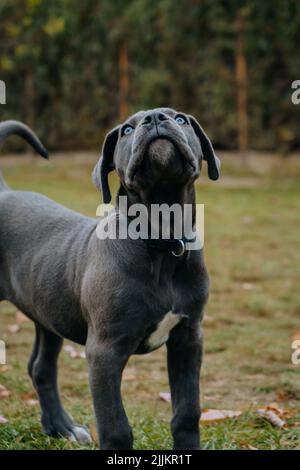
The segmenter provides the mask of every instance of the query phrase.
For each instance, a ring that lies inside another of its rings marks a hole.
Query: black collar
[[[155,248],[159,250],[171,253],[174,257],[179,257],[183,256],[186,250],[186,243],[190,243],[195,241],[195,236],[192,240],[185,237],[181,239],[142,239],[150,248]]]

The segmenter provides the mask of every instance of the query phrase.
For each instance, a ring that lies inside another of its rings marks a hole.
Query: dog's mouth
[[[141,174],[145,177],[155,178],[160,176],[167,177],[171,179],[176,178],[180,178],[184,173],[187,175],[197,175],[199,170],[197,161],[183,133],[181,135],[178,133],[171,134],[167,133],[162,133],[150,136],[146,140],[145,135],[141,136],[135,148],[133,148],[133,154],[127,169],[126,182],[128,186],[137,186],[140,178]]]
[[[143,161],[148,161],[152,162],[158,166],[165,168],[169,166],[173,162],[179,158],[182,157],[179,149],[175,142],[173,142],[170,138],[162,137],[155,137],[149,141],[144,154]]]

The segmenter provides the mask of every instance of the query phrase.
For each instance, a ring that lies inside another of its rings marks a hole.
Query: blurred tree
[[[244,13],[241,8],[236,11],[236,50],[235,54],[236,70],[237,106],[238,130],[238,145],[243,158],[245,158],[245,153],[248,148],[248,109],[247,105],[248,97],[248,80],[247,61],[245,53],[244,34],[245,36],[245,21],[246,21]]]
[[[119,50],[119,92],[120,96],[119,101],[120,99],[119,106],[119,120],[124,121],[128,115],[128,101],[129,79],[129,70],[128,53],[128,49],[127,42],[125,39],[120,43]]]
[[[297,119],[300,109],[291,103],[291,82],[299,77],[300,59],[297,49],[300,39],[300,3],[296,0],[276,0],[272,2],[225,0],[161,0],[157,3],[150,0],[48,0],[0,0],[0,79],[7,83],[7,106],[1,106],[1,118],[21,118],[35,128],[50,148],[84,148],[98,145],[106,131],[119,120],[137,109],[159,106],[171,106],[196,115],[219,148],[240,148],[244,153],[247,148],[288,150],[300,147]]]

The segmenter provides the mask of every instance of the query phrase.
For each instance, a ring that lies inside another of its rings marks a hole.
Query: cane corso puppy
[[[171,427],[175,449],[199,449],[199,377],[202,343],[200,325],[204,306],[207,299],[209,282],[201,249],[186,251],[186,239],[153,240],[137,239],[99,239],[96,230],[99,220],[82,215],[67,209],[36,193],[11,190],[0,175],[0,300],[9,300],[35,323],[36,337],[28,368],[41,405],[43,430],[50,436],[67,436],[84,443],[91,441],[87,429],[74,423],[62,406],[57,388],[57,361],[64,337],[85,346],[100,445],[102,449],[131,449],[133,444],[132,432],[125,413],[120,392],[122,372],[131,354],[145,354],[166,343],[168,367],[173,413]],[[108,175],[114,169],[121,181],[115,204],[117,217],[127,217],[119,212],[119,196],[127,196],[128,206],[138,202],[148,207],[152,204],[191,204],[195,209],[195,196],[194,183],[200,171],[204,159],[207,163],[209,178],[218,180],[220,163],[214,152],[211,142],[194,117],[167,108],[161,108],[137,113],[108,133],[104,142],[101,157],[93,172],[93,179],[98,189],[102,191],[104,202],[109,203],[111,199]],[[44,158],[48,155],[40,141],[28,127],[16,121],[8,121],[0,124],[0,141],[12,134],[22,135]]]

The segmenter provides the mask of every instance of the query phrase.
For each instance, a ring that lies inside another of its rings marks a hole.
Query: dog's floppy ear
[[[209,178],[213,180],[217,180],[220,175],[220,170],[221,164],[219,159],[216,155],[213,148],[212,144],[210,140],[198,122],[193,116],[189,116],[190,121],[193,128],[200,141],[201,146],[203,155],[203,159],[207,161]]]
[[[114,153],[118,138],[119,130],[119,126],[117,126],[108,133],[104,141],[103,145],[100,159],[96,165],[93,172],[92,177],[94,183],[98,190],[102,191],[104,203],[108,204],[111,200],[111,194],[108,181],[108,174],[114,170],[114,166],[113,159]]]

